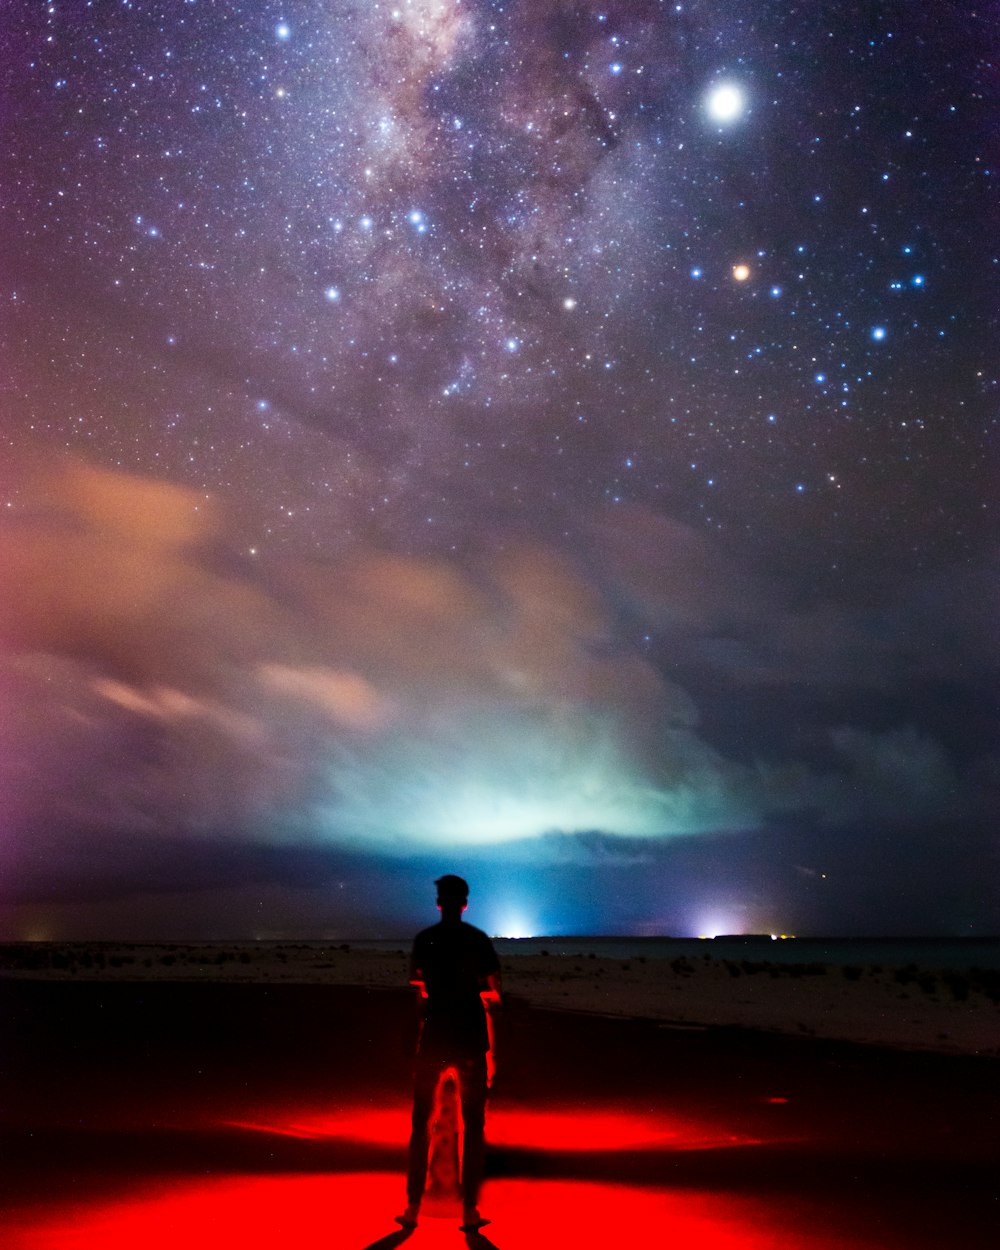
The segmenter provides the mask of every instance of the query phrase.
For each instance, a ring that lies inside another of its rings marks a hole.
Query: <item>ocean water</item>
[[[919,968],[965,970],[971,968],[1000,970],[1000,938],[793,938],[773,940],[766,935],[721,937],[710,939],[653,937],[559,936],[520,938],[494,938],[494,945],[501,956],[532,955],[566,955],[582,958],[590,956],[619,959],[671,959],[675,958],[766,961],[784,964],[879,965],[885,967],[902,967],[912,964]],[[393,950],[408,947],[408,939],[384,940],[357,939],[350,944],[359,948]]]

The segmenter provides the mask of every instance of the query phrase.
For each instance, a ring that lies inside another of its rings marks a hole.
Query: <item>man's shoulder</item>
[[[447,925],[440,922],[421,931],[414,937],[414,947],[441,942],[458,944],[493,950],[493,945],[489,936],[482,930],[462,920],[458,925]]]
[[[469,931],[467,937],[468,945],[475,949],[477,958],[481,961],[480,967],[484,971],[491,972],[496,970],[499,966],[499,960],[491,938],[483,931],[471,925],[463,924],[463,928]]]

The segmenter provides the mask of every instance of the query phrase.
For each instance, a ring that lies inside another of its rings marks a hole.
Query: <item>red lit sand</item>
[[[488,1159],[482,1206],[492,1224],[466,1241],[453,1221],[428,1219],[407,1239],[392,1220],[403,1204],[413,997],[406,988],[332,986],[293,979],[290,957],[278,976],[235,984],[201,971],[186,980],[124,980],[88,979],[0,978],[5,1037],[0,1077],[0,1244],[7,1250],[260,1250],[391,1250],[405,1242],[416,1250],[465,1245],[477,1250],[601,1250],[639,1246],[697,1246],[704,1250],[935,1250],[948,1245],[987,1246],[995,1231],[995,1185],[1000,1088],[992,1058],[885,1049],[742,1030],[663,1027],[661,1022],[536,1009],[514,995],[501,1040],[500,1075],[488,1115]],[[376,980],[401,966],[394,957],[350,957],[354,975]],[[558,995],[567,985],[557,974],[543,986]]]

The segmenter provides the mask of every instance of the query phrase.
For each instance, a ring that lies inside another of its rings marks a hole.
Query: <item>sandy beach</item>
[[[92,945],[5,948],[0,1004],[6,1038],[0,1065],[0,1243],[8,1250],[218,1250],[313,1246],[339,1250],[423,1250],[464,1244],[478,1250],[590,1250],[611,1245],[696,1246],[711,1250],[986,1250],[994,1235],[1000,1086],[986,1038],[997,1007],[978,989],[963,999],[910,987],[901,999],[892,975],[772,975],[769,969],[615,967],[596,958],[571,967],[554,954],[507,961],[508,998],[499,1049],[500,1071],[490,1104],[484,1211],[493,1222],[479,1234],[461,1234],[454,1220],[427,1219],[408,1237],[392,1221],[402,1202],[414,1014],[403,954],[284,944],[266,946]],[[835,1040],[853,1030],[866,1044]]]
[[[679,1025],[727,1026],[893,1047],[996,1057],[1000,1055],[1000,973],[971,970],[773,962],[753,951],[746,958],[610,959],[597,956],[519,955],[502,959],[506,993],[533,1006],[650,1020]],[[383,952],[340,943],[268,943],[220,944],[38,943],[0,946],[0,977],[80,981],[190,981],[215,983],[310,984],[397,988],[406,984],[406,948]]]

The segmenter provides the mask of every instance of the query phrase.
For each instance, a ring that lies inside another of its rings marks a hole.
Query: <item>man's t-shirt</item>
[[[484,932],[464,922],[450,923],[440,922],[415,936],[411,962],[415,978],[423,981],[426,993],[423,1027],[419,1047],[421,1053],[450,1058],[473,1057],[487,1051],[489,1044],[486,1016],[480,993],[486,986],[486,978],[499,971],[499,962],[491,941]]]

